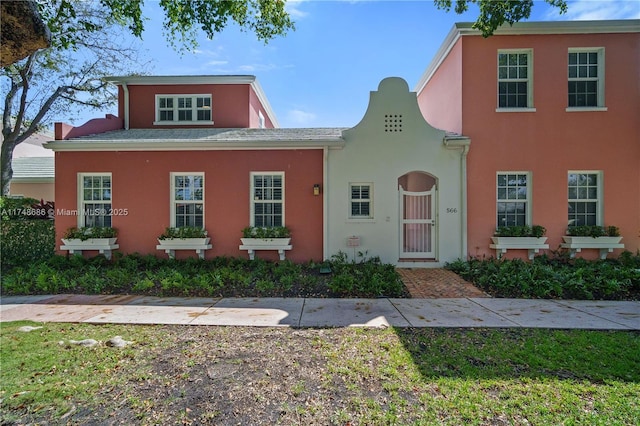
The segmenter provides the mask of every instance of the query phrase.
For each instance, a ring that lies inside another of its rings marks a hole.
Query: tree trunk
[[[5,196],[9,194],[11,180],[13,176],[12,161],[13,152],[15,148],[16,144],[14,140],[7,140],[5,139],[2,144],[0,156],[0,169],[1,171],[0,176],[1,178],[2,196]]]

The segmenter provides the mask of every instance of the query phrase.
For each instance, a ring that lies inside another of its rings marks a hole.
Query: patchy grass
[[[50,323],[28,334],[17,331],[18,326],[34,323],[4,323],[0,334],[2,422],[95,424],[107,421],[122,424],[332,424],[343,425],[422,424],[598,424],[635,425],[640,417],[640,334],[635,332],[523,329],[312,329],[225,327],[96,325]],[[118,334],[136,344],[119,349],[100,344],[92,348],[59,346],[58,340],[90,338],[104,341]]]

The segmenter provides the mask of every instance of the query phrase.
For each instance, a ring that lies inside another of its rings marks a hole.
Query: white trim
[[[250,171],[250,189],[249,193],[250,211],[250,215],[249,222],[250,226],[255,226],[255,208],[254,189],[255,191],[254,182],[254,176],[280,176],[282,179],[282,197],[281,201],[282,207],[282,226],[286,226],[285,217],[285,171]]]
[[[532,108],[526,107],[528,108],[497,108],[496,107],[495,112],[502,113],[529,113],[536,112],[536,108]]]
[[[567,81],[581,81],[588,80],[588,77],[582,78],[578,77],[570,78],[569,73],[568,55],[571,53],[597,53],[597,71],[598,75],[596,79],[597,83],[597,106],[591,106],[581,107],[577,106],[573,107],[567,107],[567,109],[572,111],[577,109],[588,110],[597,110],[602,111],[602,107],[606,111],[605,100],[605,47],[579,47],[575,48],[568,48],[567,55]]]
[[[534,93],[534,57],[532,48],[519,48],[517,49],[498,49],[496,59],[496,76],[497,80],[496,91],[496,111],[506,110],[509,112],[514,112],[523,109],[529,110],[526,112],[535,112],[533,93]],[[526,80],[527,86],[527,107],[520,108],[518,107],[499,107],[500,92],[499,90],[501,82],[521,82]],[[526,79],[514,78],[500,78],[500,55],[510,55],[513,54],[519,55],[523,54],[527,54],[527,63],[526,67],[527,71],[527,75]]]
[[[177,140],[131,141],[88,141],[84,142],[74,141],[57,141],[48,143],[45,147],[55,152],[62,151],[150,151],[188,151],[227,150],[285,150],[294,149],[299,150],[328,148],[333,149],[343,149],[346,142],[342,139],[326,140],[285,141],[264,140],[246,141],[199,141]]]
[[[603,170],[569,170],[567,173],[567,221],[568,219],[568,205],[569,201],[568,192],[568,178],[570,174],[595,174],[598,176],[597,189],[596,210],[596,225],[600,226],[604,226],[604,202],[603,191],[604,187],[603,178]],[[586,199],[582,201],[588,201],[591,199]],[[577,199],[573,199],[574,201]]]
[[[84,186],[84,177],[109,177],[111,180],[110,195],[111,197],[109,201],[113,210],[113,178],[111,172],[77,172],[77,192],[76,196],[77,206],[77,227],[80,228],[85,227],[84,223],[85,221],[85,213]],[[99,204],[99,202],[105,200],[94,200],[98,202],[93,204]],[[113,221],[111,224],[113,228]]]
[[[374,184],[371,182],[349,182],[348,187],[348,216],[347,218],[349,223],[354,222],[361,222],[366,223],[374,221],[375,218],[374,213]],[[352,212],[352,204],[354,200],[351,196],[352,194],[352,186],[369,186],[369,196],[368,200],[369,204],[369,216],[353,216],[351,212]]]
[[[499,225],[497,222],[498,213],[497,208],[498,203],[503,202],[507,203],[512,202],[522,202],[521,199],[516,200],[502,199],[498,198],[498,179],[500,175],[526,175],[527,180],[526,185],[526,199],[524,202],[526,203],[525,218],[525,225],[532,226],[533,224],[532,220],[533,204],[532,196],[533,192],[532,184],[533,184],[532,171],[497,171],[495,184],[496,194],[495,202],[496,212],[495,216],[496,222],[496,227],[503,226],[506,225]]]
[[[634,20],[607,20],[585,21],[556,21],[534,22],[518,22],[511,26],[506,24],[494,31],[494,36],[505,35],[548,34],[588,34],[611,33],[640,33],[640,20]],[[423,90],[458,41],[463,36],[481,36],[481,31],[470,28],[474,23],[468,22],[454,24],[428,66],[418,81],[414,89],[418,94]]]
[[[188,200],[175,200],[175,176],[202,176],[202,200],[197,200],[197,202],[193,202],[189,204],[199,204],[201,201],[203,208],[203,219],[202,228],[206,230],[206,225],[205,218],[206,220],[205,201],[205,190],[206,192],[205,172],[170,172],[170,223],[169,227],[176,227],[176,217],[175,206],[177,202],[185,201],[186,204]]]
[[[608,107],[568,107],[564,110],[567,112],[604,112],[608,111]]]

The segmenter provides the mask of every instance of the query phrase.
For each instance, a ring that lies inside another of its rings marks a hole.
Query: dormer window
[[[154,122],[155,125],[198,124],[213,124],[211,108],[211,95],[156,95],[156,118]]]

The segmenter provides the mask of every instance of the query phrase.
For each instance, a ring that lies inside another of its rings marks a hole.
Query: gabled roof
[[[210,85],[222,84],[226,85],[237,84],[245,84],[251,86],[264,107],[269,118],[275,127],[279,127],[278,121],[272,108],[262,88],[255,75],[193,75],[171,76],[137,76],[113,76],[105,77],[104,80],[119,85],[192,85],[196,84],[200,85],[205,84]]]
[[[55,164],[54,157],[23,157],[21,158],[13,158],[12,162],[13,174],[12,181],[18,183],[41,182],[53,182],[55,174]]]
[[[176,150],[258,149],[304,149],[328,147],[340,148],[345,145],[342,133],[345,128],[281,128],[267,129],[245,128],[195,128],[193,129],[134,129],[114,131],[72,139],[49,142],[45,147],[57,151],[88,151],[92,150],[103,151]]]
[[[503,25],[496,30],[493,36],[510,35],[569,34],[593,34],[616,33],[635,33],[640,32],[640,20],[608,20],[586,21],[555,21],[533,22],[519,22],[512,25]],[[415,92],[420,93],[424,87],[447,56],[459,39],[464,36],[481,36],[481,32],[472,28],[473,23],[469,22],[456,23],[445,38],[439,49],[414,88]]]

